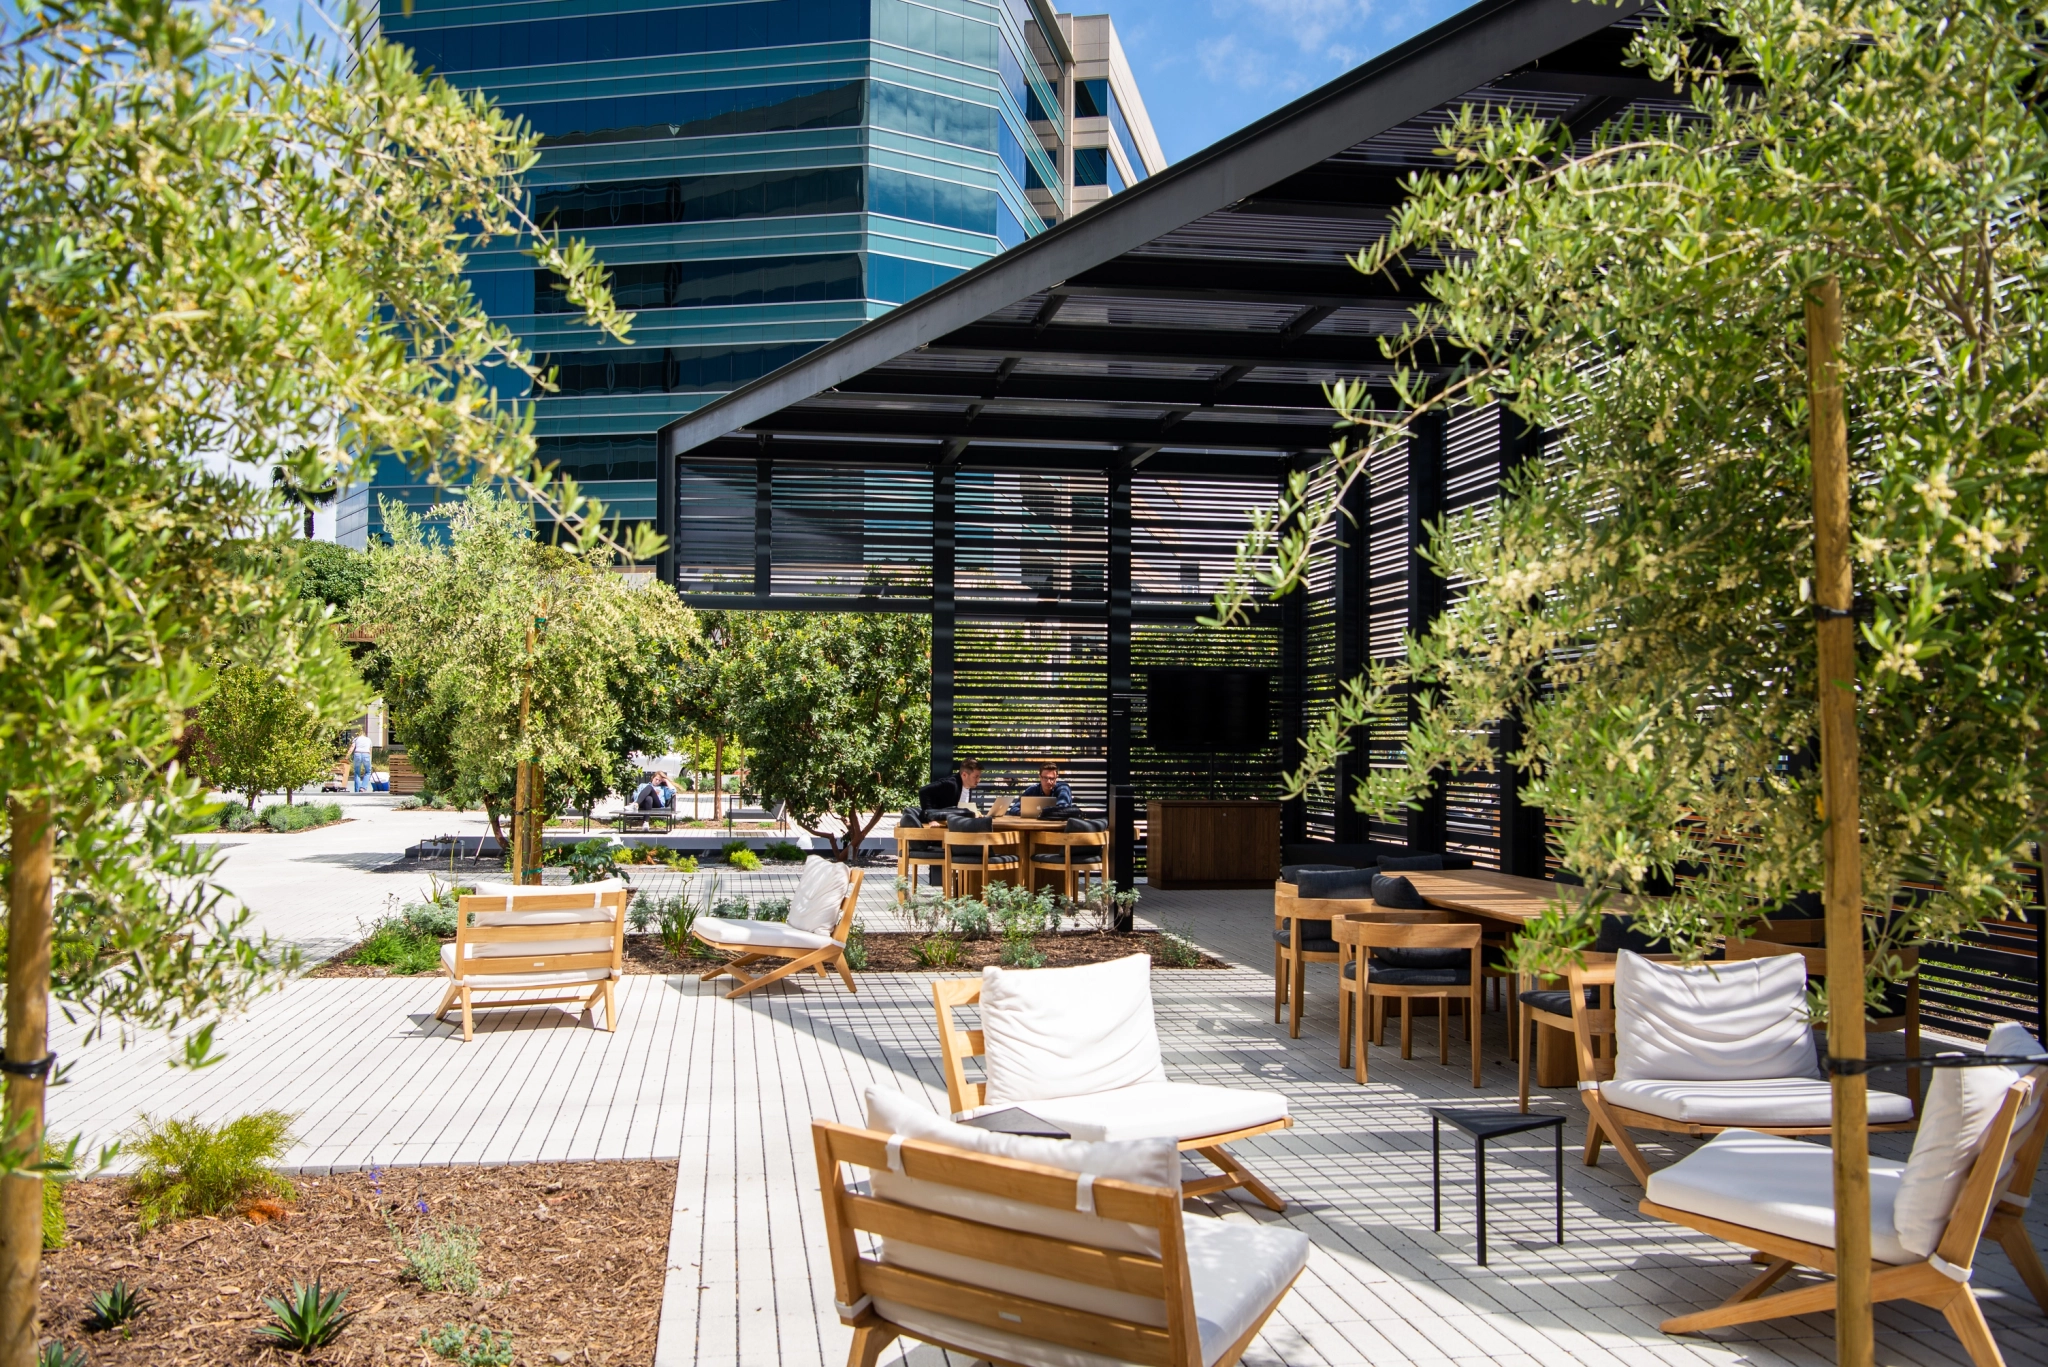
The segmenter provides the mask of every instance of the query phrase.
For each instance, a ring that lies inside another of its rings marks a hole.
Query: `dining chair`
[[[1340,967],[1340,1066],[1352,1061],[1358,1083],[1368,1082],[1367,1044],[1383,1041],[1386,1003],[1398,999],[1401,1007],[1401,1052],[1404,1059],[1412,1058],[1412,1001],[1421,996],[1437,1000],[1440,1062],[1449,1063],[1450,1002],[1463,1001],[1473,1087],[1481,1085],[1480,1049],[1483,1032],[1476,1023],[1483,989],[1481,927],[1470,923],[1453,923],[1448,911],[1403,911],[1348,917],[1333,922],[1332,932],[1344,955]]]
[[[1085,893],[1087,880],[1092,878],[1099,882],[1106,880],[1107,851],[1110,839],[1106,821],[1089,821],[1077,819],[1068,821],[1068,830],[1061,832],[1034,832],[1031,843],[1029,885],[1035,891],[1042,875],[1056,879],[1064,896],[1074,900]],[[1100,825],[1102,830],[1075,830],[1076,825]]]
[[[943,833],[945,828],[942,822],[929,826],[901,820],[895,831],[897,850],[897,900],[900,906],[906,899],[905,882],[915,883],[922,868],[944,868],[945,860]]]
[[[1020,846],[1020,834],[1016,831],[997,831],[992,829],[962,830],[962,823],[987,827],[989,818],[959,819],[949,823],[945,836],[945,853],[942,868],[942,884],[948,897],[979,895],[991,877],[1022,885]]]

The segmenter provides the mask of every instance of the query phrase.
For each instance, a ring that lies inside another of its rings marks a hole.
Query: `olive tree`
[[[177,839],[203,812],[204,792],[176,761],[185,716],[206,699],[231,637],[319,708],[337,705],[351,685],[338,636],[278,570],[296,518],[285,489],[330,489],[372,453],[396,454],[436,480],[472,473],[530,484],[537,478],[525,415],[496,402],[492,377],[534,368],[514,336],[488,321],[460,273],[470,244],[523,237],[599,328],[624,335],[589,249],[535,233],[513,188],[534,159],[533,140],[479,100],[417,74],[404,50],[373,40],[335,57],[271,41],[256,7],[146,0],[29,1],[0,17],[0,574],[0,778],[8,849],[6,1088],[0,1175],[0,1367],[25,1367],[35,1359],[41,1191],[27,1175],[69,1159],[41,1152],[49,1001],[119,1029],[202,1027],[192,1058],[205,1056],[204,1024],[279,978],[291,956],[245,936],[246,913],[223,900],[205,851]],[[352,8],[339,18],[344,34],[373,33],[369,15]],[[575,526],[582,500],[567,486],[554,497]]]

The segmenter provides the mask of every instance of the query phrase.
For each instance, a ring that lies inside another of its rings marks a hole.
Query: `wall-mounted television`
[[[1155,750],[1206,753],[1258,751],[1270,745],[1272,730],[1270,672],[1263,670],[1191,667],[1151,667],[1147,672],[1146,745]]]

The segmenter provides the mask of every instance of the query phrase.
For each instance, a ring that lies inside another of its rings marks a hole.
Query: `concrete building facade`
[[[1165,166],[1108,16],[1057,15],[1043,0],[769,0],[684,4],[669,0],[423,0],[386,2],[381,29],[454,84],[484,92],[541,134],[541,159],[526,181],[534,219],[587,239],[610,269],[619,303],[636,312],[630,346],[597,337],[513,242],[472,253],[469,280],[486,310],[515,329],[558,378],[554,394],[505,393],[507,401],[533,400],[541,453],[624,519],[652,518],[656,430]],[[380,498],[425,507],[438,495],[390,459],[337,506],[337,539],[359,546],[381,533]]]

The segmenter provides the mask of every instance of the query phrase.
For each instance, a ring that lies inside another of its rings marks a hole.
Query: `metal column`
[[[1336,528],[1333,607],[1335,638],[1335,677],[1337,687],[1365,672],[1369,662],[1370,578],[1370,480],[1362,474],[1344,494]],[[1365,843],[1370,839],[1367,817],[1353,806],[1351,798],[1357,783],[1370,769],[1368,729],[1356,728],[1350,738],[1350,751],[1339,759],[1335,768],[1334,837],[1338,843]]]
[[[1444,607],[1444,582],[1425,557],[1430,525],[1441,516],[1444,503],[1444,470],[1446,454],[1446,419],[1439,410],[1418,416],[1411,425],[1407,453],[1407,561],[1407,631],[1416,637],[1426,634]],[[1408,846],[1413,853],[1442,853],[1446,838],[1446,805],[1440,781],[1417,810],[1408,812]],[[1410,696],[1409,722],[1419,720],[1419,698]]]
[[[1499,790],[1500,854],[1501,872],[1540,879],[1547,874],[1547,829],[1543,810],[1523,803],[1520,796],[1524,775],[1506,759],[1523,745],[1520,717],[1512,714],[1503,720],[1496,733],[1497,767]],[[1541,457],[1544,433],[1531,427],[1503,404],[1500,408],[1500,477],[1503,483],[1527,461]]]
[[[931,773],[934,781],[952,774],[954,767],[955,610],[955,471],[952,465],[943,465],[934,472],[932,494],[932,607],[931,630]]]

